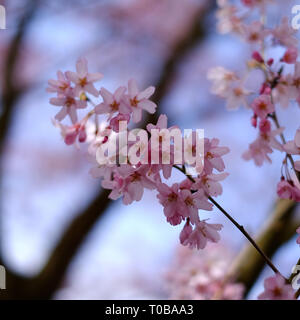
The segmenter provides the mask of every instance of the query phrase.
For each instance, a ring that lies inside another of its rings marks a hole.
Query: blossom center
[[[131,104],[133,107],[137,107],[137,106],[139,102],[137,99],[137,97],[134,97],[134,98],[130,100]]]
[[[75,99],[71,97],[67,97],[66,100],[65,104],[68,108],[69,107],[75,104]]]
[[[186,202],[184,203],[188,206],[194,206],[194,202],[192,198],[191,197],[187,197],[184,202]]]
[[[177,200],[178,197],[176,193],[172,192],[174,193],[169,194],[168,196],[168,200],[169,202],[173,202]]]
[[[115,101],[111,104],[110,103],[111,108],[113,111],[117,111],[120,104]]]
[[[86,86],[88,82],[87,83],[87,79],[85,76],[84,78],[80,78],[79,81],[80,86],[82,87]]]

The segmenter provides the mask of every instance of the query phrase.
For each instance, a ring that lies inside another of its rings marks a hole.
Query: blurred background
[[[169,285],[167,277],[178,255],[179,235],[181,227],[172,227],[166,223],[161,205],[157,201],[155,192],[147,191],[142,201],[125,207],[120,201],[111,202],[106,200],[108,194],[102,192],[99,181],[93,179],[88,173],[90,165],[86,158],[86,152],[65,145],[58,131],[50,122],[57,110],[49,104],[50,95],[45,92],[48,79],[55,79],[57,70],[74,70],[77,58],[85,56],[88,60],[90,72],[103,72],[104,78],[99,85],[112,91],[132,78],[136,78],[141,87],[156,86],[155,102],[159,105],[158,113],[167,113],[170,125],[176,124],[183,128],[205,128],[205,136],[219,138],[222,144],[232,150],[225,158],[226,170],[230,175],[223,183],[224,192],[219,201],[252,234],[256,234],[268,218],[276,201],[276,185],[280,177],[281,153],[272,154],[273,164],[258,168],[251,162],[246,162],[240,157],[257,135],[250,125],[250,111],[243,109],[233,112],[226,111],[224,101],[212,95],[206,75],[209,68],[220,65],[236,71],[245,69],[245,60],[250,58],[252,52],[248,45],[232,35],[219,35],[216,30],[216,2],[211,0],[91,0],[10,0],[0,2],[7,10],[7,29],[0,30],[1,106],[0,114],[1,200],[1,244],[0,263],[7,268],[7,291],[14,297],[68,299],[165,299],[176,296],[177,288]],[[230,252],[233,258],[246,242],[243,236],[215,210],[208,215],[213,223],[223,223],[221,246]],[[274,261],[286,276],[299,257],[299,251],[294,238],[287,237],[275,251]],[[290,140],[299,124],[300,109],[292,104],[288,111],[279,110],[279,116]],[[291,8],[297,1],[274,1],[279,4],[270,9],[271,22],[278,23],[284,15],[291,17]],[[248,298],[253,299],[262,291],[263,278],[272,271],[265,269],[249,292]],[[179,175],[175,172],[170,182],[178,181]],[[231,259],[225,259],[222,268],[226,269]],[[207,253],[198,252],[199,259],[205,259]]]

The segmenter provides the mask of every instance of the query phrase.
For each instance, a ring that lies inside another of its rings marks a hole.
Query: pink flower
[[[130,120],[130,115],[128,114],[122,114],[120,113],[115,116],[116,117],[111,118],[111,119],[109,123],[110,127],[116,132],[119,132],[119,123],[122,121],[126,121],[128,126],[128,124]]]
[[[95,88],[93,83],[98,81],[102,79],[103,75],[100,73],[88,73],[88,63],[86,59],[82,58],[77,61],[76,66],[76,72],[72,72],[70,71],[66,72],[66,74],[67,78],[75,84],[75,93],[78,97],[82,92],[87,92],[97,97],[99,96],[99,91]]]
[[[296,241],[296,243],[300,245],[300,226],[296,231],[298,234],[299,235]]]
[[[275,111],[273,103],[271,101],[271,97],[268,95],[263,94],[261,95],[253,101],[252,106],[252,108],[254,112],[259,118],[264,119],[266,118],[268,114],[272,113]]]
[[[294,36],[296,32],[291,26],[288,18],[285,16],[282,20],[280,25],[273,30],[271,30],[271,33],[278,42],[282,45],[288,47],[293,47],[297,46],[298,42],[297,38]]]
[[[285,128],[281,128],[274,130],[269,131],[269,127],[268,123],[263,120],[260,130],[261,129],[259,136],[254,142],[249,145],[249,149],[245,152],[244,151],[243,157],[245,160],[249,160],[253,159],[257,166],[262,166],[265,160],[272,164],[272,162],[268,154],[274,153],[272,147],[278,150],[283,151],[283,146],[276,140],[276,136],[282,132]]]
[[[290,141],[285,144],[284,149],[288,154],[295,155],[300,155],[300,127],[296,132],[294,139],[295,140]]]
[[[257,299],[264,300],[293,300],[295,299],[294,295],[295,293],[291,285],[286,283],[286,281],[281,275],[277,273],[276,275],[265,279],[264,284],[264,292],[259,295]]]
[[[230,174],[226,173],[216,174],[212,174],[206,175],[204,171],[199,177],[195,179],[196,181],[194,185],[195,189],[203,189],[206,195],[215,197],[221,195],[223,191],[222,185],[218,182],[223,180]]]
[[[238,79],[238,78],[235,73],[220,66],[210,69],[207,74],[207,78],[213,83],[211,91],[214,94],[224,97],[228,89],[234,81]]]
[[[289,48],[288,48],[284,55],[282,59],[282,61],[288,64],[294,64],[296,62],[298,55],[298,49],[295,47],[291,47]]]
[[[180,243],[182,244],[186,242],[190,236],[193,230],[192,226],[190,224],[188,219],[187,221],[184,226],[184,227],[181,232],[180,235]]]
[[[87,137],[85,125],[84,123],[77,123],[71,126],[67,126],[62,124],[59,122],[53,121],[53,124],[60,129],[62,137],[64,138],[64,142],[68,145],[70,145],[74,144],[77,138],[80,143],[81,143],[85,142]]]
[[[183,219],[185,218],[184,214],[185,210],[185,206],[182,198],[179,192],[179,185],[176,183],[174,184],[170,187],[163,183],[161,183],[157,185],[158,194],[157,197],[164,208],[164,213],[166,217],[168,222],[172,225],[176,225],[180,224]]]
[[[268,134],[271,130],[271,124],[269,120],[265,119],[264,119],[260,121],[259,125],[259,129],[262,134]]]
[[[204,221],[199,221],[191,233],[187,226],[183,227],[186,228],[183,235],[182,236],[182,241],[183,239],[182,245],[187,246],[191,248],[204,249],[206,246],[208,241],[215,242],[215,243],[219,241],[220,240],[220,236],[218,232],[219,231],[224,227],[220,224],[209,224]]]
[[[132,167],[128,165],[121,165],[115,172],[112,180],[106,180],[102,181],[103,188],[112,190],[108,198],[115,200],[122,196],[123,196],[123,203],[126,205],[130,204],[134,201],[140,201],[143,195],[144,189],[146,188],[151,190],[155,188],[156,184],[153,180],[151,180],[146,166],[142,166],[137,169]]]
[[[73,91],[69,91],[67,96],[58,97],[50,99],[50,103],[53,105],[58,106],[62,106],[62,109],[56,114],[55,118],[59,121],[63,120],[68,114],[73,124],[77,123],[77,114],[76,110],[85,108],[87,106],[87,102],[85,101],[76,99],[73,93]]]
[[[252,158],[257,166],[262,166],[263,162],[267,160],[270,164],[272,162],[269,156],[267,155],[272,153],[274,153],[273,152],[272,148],[261,139],[256,139],[254,142],[249,145],[249,149],[245,152],[244,152],[242,157],[249,162]]]
[[[285,76],[287,77],[282,76],[279,82],[273,90],[273,95],[274,101],[275,103],[279,103],[283,108],[287,108],[289,106],[290,102],[291,99],[295,99],[297,96],[297,91],[293,85],[293,77],[290,75]]]
[[[207,246],[207,250],[198,251],[190,249],[186,247],[180,246],[171,264],[167,274],[167,285],[166,287],[169,299],[182,300],[208,300],[215,299],[217,295],[219,299],[226,300],[237,300],[242,299],[244,288],[242,284],[236,283],[228,279],[224,281],[229,268],[226,267],[230,265],[234,256],[228,247],[218,244],[211,244]]]
[[[220,33],[224,34],[228,33],[233,32],[241,33],[242,25],[241,18],[238,17],[236,13],[237,9],[236,6],[230,5],[228,5],[227,1],[219,0],[218,3],[219,7],[220,7],[217,12],[217,17],[218,23],[217,28]]]
[[[243,0],[241,1],[245,6],[249,7],[254,8],[252,7],[259,6],[264,6],[268,3],[266,2],[271,2],[274,0]]]
[[[51,93],[56,93],[63,96],[71,89],[70,82],[66,77],[64,73],[58,70],[57,75],[58,80],[49,80],[48,82],[49,86],[46,90]]]
[[[229,88],[223,93],[223,97],[227,100],[226,103],[226,108],[229,110],[233,110],[237,109],[241,106],[243,106],[247,107],[248,105],[246,98],[249,94],[250,92],[244,88],[243,88],[242,84],[239,83]]]
[[[124,93],[126,92],[126,87],[119,87],[115,92],[114,94],[110,93],[109,91],[104,88],[101,88],[100,93],[104,101],[95,107],[95,112],[98,114],[109,114],[109,118],[111,118],[114,113],[121,112],[122,114],[126,114],[130,113],[130,110],[123,101],[124,97]]]
[[[142,110],[146,110],[148,112],[152,114],[155,113],[156,108],[157,108],[156,104],[149,100],[150,96],[152,96],[155,90],[156,89],[152,86],[149,87],[143,91],[139,92],[136,81],[134,79],[130,79],[128,83],[128,97],[127,102],[128,106],[130,106],[133,112],[133,122],[137,123],[137,122],[141,121],[142,117]]]
[[[161,131],[158,141],[156,141],[159,145],[159,150],[150,150],[149,153],[150,156],[149,163],[151,162],[151,154],[153,158],[154,156],[154,152],[160,153],[155,155],[160,156],[163,160],[165,155],[169,155],[171,152],[170,160],[170,164],[161,164],[163,163],[155,164],[151,164],[151,171],[158,171],[162,170],[163,175],[165,179],[169,179],[172,173],[173,161],[172,155],[174,154],[172,147],[172,145],[170,149],[164,150],[162,145],[161,142],[165,137],[165,134]],[[164,129],[168,129],[168,131],[169,131],[175,128],[179,128],[177,126],[173,126],[168,128],[167,123],[168,119],[166,115],[162,114],[159,117],[156,125],[152,124],[148,124],[146,127],[149,133],[151,133],[151,130],[156,129],[160,130]],[[149,149],[151,149],[151,142],[149,145]]]
[[[190,190],[184,189],[180,191],[180,193],[183,203],[184,201],[185,208],[184,206],[185,216],[189,217],[192,224],[198,223],[200,221],[199,219],[198,210],[200,209],[204,210],[211,211],[213,207],[211,203],[209,203],[207,198],[205,195],[203,190],[198,190],[197,192],[193,193],[192,194]]]
[[[280,198],[284,199],[288,199],[300,202],[300,190],[297,186],[296,187],[292,181],[286,181],[284,178],[278,183],[277,188],[277,193]]]
[[[223,147],[219,146],[219,139],[213,138],[215,139],[208,140],[210,139],[205,138],[204,143],[204,170],[206,174],[211,174],[214,168],[219,171],[219,172],[224,171],[225,167],[224,160],[223,162],[222,156],[226,155],[231,150],[227,147]]]
[[[243,25],[243,35],[246,41],[250,43],[255,43],[259,42],[263,40],[267,34],[267,33],[263,28],[262,24],[258,21],[254,21],[249,25]]]

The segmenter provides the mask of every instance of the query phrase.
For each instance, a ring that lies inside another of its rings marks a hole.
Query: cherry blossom
[[[219,8],[216,15],[218,20],[218,24],[217,27],[219,32],[223,34],[225,34],[231,32],[235,32],[240,33],[242,29],[242,24],[241,20],[237,15],[237,10],[235,6],[228,4],[228,0],[219,0],[217,1]]]
[[[287,182],[284,178],[278,183],[277,187],[277,191],[278,195],[280,198],[293,200],[299,202],[300,202],[300,189],[296,186],[294,184],[292,180],[288,181]]]
[[[228,173],[214,174],[207,174],[203,171],[202,174],[198,176],[195,180],[195,185],[194,183],[195,188],[199,189],[203,189],[206,195],[216,197],[222,194],[223,190],[222,186],[219,181],[221,181],[225,179],[229,175]]]
[[[251,106],[254,112],[259,118],[264,119],[266,118],[268,114],[273,113],[275,109],[273,103],[272,103],[270,95],[262,94],[264,95],[261,95],[253,101],[252,106]]]
[[[294,139],[294,140],[287,142],[284,147],[285,151],[289,154],[294,155],[300,155],[300,127],[296,132]]]
[[[224,97],[229,87],[232,85],[233,81],[238,80],[238,78],[236,74],[235,73],[220,66],[210,69],[207,74],[208,79],[212,81],[213,83],[211,91],[214,94]]]
[[[225,165],[223,160],[222,157],[230,152],[230,149],[227,147],[223,147],[219,146],[219,139],[212,139],[210,140],[206,138],[204,140],[204,171],[208,174],[212,173],[214,167],[217,171],[221,172],[225,170]]]
[[[212,210],[212,204],[208,202],[208,200],[204,193],[205,192],[201,189],[194,193],[193,194],[190,190],[184,189],[180,191],[180,193],[184,206],[185,216],[189,218],[192,224],[197,224],[199,221],[198,210],[200,209],[210,211]]]
[[[123,196],[123,203],[126,205],[130,204],[134,201],[140,201],[143,195],[144,189],[154,189],[155,185],[154,181],[150,179],[149,175],[147,175],[147,168],[143,166],[137,169],[134,168],[128,165],[121,165],[121,167],[116,170],[113,175],[113,180],[103,180],[102,183],[103,188],[112,190],[108,198],[115,200],[122,196]]]
[[[110,119],[115,113],[120,112],[123,114],[127,114],[130,113],[130,110],[123,101],[125,92],[127,91],[126,87],[122,86],[121,86],[113,94],[104,88],[101,88],[100,93],[104,101],[95,107],[95,112],[98,114],[108,114]]]
[[[282,59],[282,61],[288,64],[294,64],[296,62],[298,55],[298,49],[294,47],[290,47],[292,48],[288,48],[284,55]]]
[[[266,34],[267,34],[265,30],[263,30],[263,26],[261,22],[257,21],[255,21],[250,24],[251,25],[243,25],[242,32],[242,34],[246,41],[250,43],[255,43],[260,42],[265,38]]]
[[[134,79],[130,79],[128,83],[128,90],[127,105],[131,107],[133,114],[133,121],[134,123],[138,123],[142,118],[142,110],[144,110],[152,114],[155,113],[156,108],[157,108],[156,104],[149,100],[149,99],[153,94],[155,90],[156,89],[152,86],[151,86],[140,92]]]
[[[226,105],[227,110],[232,110],[237,109],[241,106],[243,106],[248,107],[248,103],[246,98],[250,93],[250,92],[242,86],[244,85],[239,83],[234,85],[230,88],[224,92],[223,97],[227,100]]]
[[[81,109],[86,108],[87,104],[88,103],[84,100],[79,100],[75,98],[74,93],[73,91],[68,91],[68,95],[55,98],[51,98],[50,101],[51,104],[56,106],[60,106],[63,108],[55,115],[55,119],[59,121],[63,120],[68,114],[73,124],[77,123],[77,109]]]
[[[59,97],[60,95],[65,96],[67,92],[71,89],[71,83],[67,78],[64,72],[58,71],[57,74],[57,80],[50,80],[48,81],[49,87],[47,88],[47,92],[52,93],[57,93]]]
[[[94,86],[94,82],[96,82],[102,79],[103,77],[104,76],[100,73],[89,73],[88,70],[88,63],[86,59],[82,58],[77,61],[76,66],[76,72],[68,71],[66,73],[66,77],[75,84],[75,94],[79,96],[82,92],[87,92],[91,94],[96,97],[100,96],[98,91]]]
[[[220,224],[209,224],[204,221],[200,221],[198,222],[197,222],[192,232],[188,234],[186,230],[188,229],[185,229],[185,235],[189,234],[185,238],[183,235],[180,239],[185,240],[181,243],[185,246],[189,246],[191,248],[203,249],[207,246],[208,241],[216,243],[220,240],[220,236],[218,232],[219,231],[224,227]],[[187,228],[186,226],[183,228]]]
[[[168,221],[171,225],[175,225],[180,224],[182,220],[187,216],[184,215],[185,209],[184,201],[179,191],[179,184],[175,183],[170,187],[163,183],[157,185],[158,194],[157,197],[164,208],[164,213]]]
[[[177,251],[174,259],[172,260],[165,278],[165,290],[169,299],[182,300],[210,300],[214,299],[231,300],[238,300],[243,298],[244,286],[240,283],[236,283],[232,281],[223,282],[234,255],[227,246],[218,244],[209,244],[206,250],[199,251],[191,250],[185,247],[180,246]]]
[[[295,293],[291,285],[286,283],[286,280],[279,274],[277,274],[264,280],[264,292],[259,295],[257,299],[264,300],[295,300],[294,295]]]
[[[281,24],[277,27],[275,29],[271,30],[271,33],[275,39],[277,41],[282,45],[288,47],[296,47],[298,43],[298,41],[296,37],[295,36],[296,30],[293,29],[290,24],[288,17],[284,17],[281,21]]]
[[[261,139],[257,138],[254,142],[249,145],[249,149],[247,151],[243,153],[243,157],[245,160],[249,160],[253,159],[256,165],[258,166],[262,166],[265,161],[272,163],[272,161],[269,156],[269,154],[273,153],[273,152],[272,148]]]

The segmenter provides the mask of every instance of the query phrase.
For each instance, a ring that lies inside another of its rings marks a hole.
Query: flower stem
[[[298,179],[300,183],[300,175],[295,169],[294,161],[292,155],[288,154],[286,154],[286,155],[290,162],[295,173]],[[281,127],[276,113],[275,111],[272,115],[269,115],[269,116],[274,122],[278,130]],[[283,144],[286,144],[286,140],[284,134],[282,133],[280,133],[280,137],[282,141]]]

